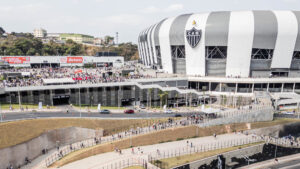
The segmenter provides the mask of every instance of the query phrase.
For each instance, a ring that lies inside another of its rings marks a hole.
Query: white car
[[[157,69],[157,72],[160,73],[164,73],[164,70],[162,69]]]
[[[170,109],[168,109],[164,111],[166,114],[170,114],[175,113]]]
[[[292,114],[293,116],[294,112],[291,112],[285,111],[281,113],[284,114]]]

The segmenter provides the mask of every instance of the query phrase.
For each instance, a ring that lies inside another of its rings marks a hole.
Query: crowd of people
[[[0,79],[0,88],[7,87],[16,87],[21,86],[19,87],[30,86],[40,86],[44,85],[43,79],[51,79],[72,78],[76,84],[86,84],[84,83],[93,84],[97,83],[118,82],[123,82],[132,79],[149,78],[153,77],[143,73],[143,68],[139,66],[133,64],[129,64],[131,65],[126,65],[120,68],[112,67],[83,68],[68,68],[70,67],[56,68],[47,67],[41,68],[20,68],[0,69],[0,78],[2,77],[2,80]],[[5,74],[10,73],[10,74],[15,73],[21,73],[26,71],[26,75],[18,75],[14,74],[14,76],[5,76]],[[126,74],[122,72],[124,70],[134,70]]]

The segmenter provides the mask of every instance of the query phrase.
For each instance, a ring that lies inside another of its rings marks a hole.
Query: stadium
[[[249,78],[290,77],[300,77],[300,11],[239,11],[237,12],[225,11],[223,12],[215,12],[195,14],[185,14],[178,16],[167,18],[145,29],[139,34],[138,43],[139,51],[143,64],[163,69],[164,72],[194,76]]]

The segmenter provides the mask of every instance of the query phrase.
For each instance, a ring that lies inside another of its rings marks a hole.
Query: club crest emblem
[[[195,28],[190,29],[192,30],[188,30],[187,29],[186,34],[187,41],[192,48],[196,47],[200,41],[201,40],[202,30],[198,30]]]

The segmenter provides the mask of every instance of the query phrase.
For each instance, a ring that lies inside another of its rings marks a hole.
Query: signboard
[[[60,63],[83,63],[83,57],[63,57],[61,58],[60,59]]]
[[[38,107],[41,111],[42,108],[42,102],[39,102]]]
[[[101,110],[101,104],[100,105],[99,103],[97,108],[99,113]]]
[[[29,63],[30,61],[30,57],[2,57],[2,61],[3,59],[4,61],[9,63],[10,64],[20,64]]]
[[[67,63],[83,63],[83,58],[81,57],[67,57]]]

